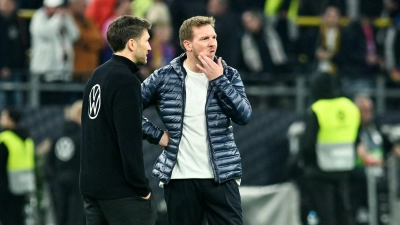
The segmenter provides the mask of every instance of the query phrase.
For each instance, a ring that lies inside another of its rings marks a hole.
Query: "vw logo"
[[[56,142],[55,147],[55,154],[58,159],[65,162],[70,160],[74,155],[75,151],[75,147],[74,143],[72,139],[68,137],[62,137]]]
[[[99,84],[95,84],[97,85],[93,86],[90,92],[89,97],[89,108],[88,112],[89,116],[91,119],[95,119],[97,117],[100,110],[101,100],[101,93],[100,86]]]

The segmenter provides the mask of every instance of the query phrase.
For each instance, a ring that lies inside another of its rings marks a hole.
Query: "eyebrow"
[[[204,35],[199,37],[201,38],[199,39],[211,37],[208,35]],[[213,37],[217,37],[217,34],[212,34],[214,35],[210,35]]]

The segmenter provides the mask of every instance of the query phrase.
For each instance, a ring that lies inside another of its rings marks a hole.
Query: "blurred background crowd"
[[[339,76],[342,81],[342,87],[346,94],[351,95],[362,90],[371,91],[375,86],[375,78],[383,75],[389,87],[397,87],[400,80],[400,32],[399,0],[250,0],[112,0],[2,0],[0,7],[0,45],[2,50],[0,54],[0,81],[23,82],[33,77],[43,83],[64,83],[73,82],[84,83],[89,77],[94,68],[109,59],[112,53],[106,42],[106,31],[109,24],[116,17],[122,15],[133,15],[150,20],[154,24],[151,33],[151,44],[153,49],[150,53],[148,65],[142,68],[140,76],[143,80],[154,70],[166,64],[172,59],[182,53],[179,43],[178,31],[182,21],[189,17],[197,15],[209,15],[216,19],[216,31],[218,35],[218,56],[222,57],[228,64],[239,70],[245,83],[254,84],[266,83],[275,86],[291,86],[294,77],[303,76],[309,77],[316,73],[329,73]],[[60,92],[54,92],[50,95],[44,90],[41,95],[40,104],[59,104],[72,103],[79,95],[66,95]],[[285,98],[256,98],[252,100],[254,106],[290,108],[293,104]],[[23,105],[27,97],[20,92],[5,92],[0,97],[0,105]],[[394,103],[389,107],[398,107]]]
[[[72,136],[79,131],[79,107],[73,103],[81,98],[83,84],[87,81],[95,68],[109,59],[113,53],[106,42],[106,30],[112,20],[121,15],[132,15],[148,19],[152,24],[150,44],[152,48],[146,65],[142,67],[138,76],[142,80],[183,52],[179,44],[178,32],[182,21],[192,16],[203,15],[213,16],[216,20],[215,29],[217,34],[218,48],[216,54],[240,72],[246,88],[256,87],[260,90],[271,88],[291,88],[297,85],[295,80],[300,77],[305,78],[304,88],[308,92],[308,80],[318,74],[327,74],[339,78],[342,92],[355,101],[361,112],[364,125],[380,132],[385,141],[382,145],[382,157],[374,161],[369,154],[361,152],[363,165],[385,167],[386,154],[400,155],[400,151],[397,147],[399,128],[375,126],[374,107],[378,77],[384,80],[384,89],[397,90],[400,86],[400,0],[133,0],[0,0],[0,84],[6,84],[0,92],[0,109],[12,106],[24,109],[32,99],[28,92],[37,85],[41,86],[38,105],[46,109],[40,113],[52,112],[41,116],[40,126],[30,114],[40,115],[39,111],[28,110],[21,124],[29,126],[36,144],[38,188],[43,192],[29,199],[29,205],[40,205],[41,212],[35,214],[27,208],[25,213],[33,218],[31,224],[81,224],[82,213],[76,179],[79,169],[79,159],[73,158],[74,154],[66,140],[58,141],[66,135],[79,147],[79,138]],[[241,151],[257,149],[252,157],[242,152],[245,167],[243,185],[267,185],[279,183],[292,179],[282,165],[287,163],[291,151],[287,134],[290,124],[303,119],[304,111],[294,113],[296,96],[283,94],[277,95],[248,94],[255,114],[249,129],[239,128],[238,141]],[[361,181],[355,179],[352,193],[356,193],[354,216],[358,218],[358,224],[368,224],[368,209],[367,185],[364,177]],[[400,110],[400,95],[395,95],[386,101],[385,113]],[[151,168],[158,151],[153,151],[147,158],[147,169]],[[400,118],[382,115],[389,124],[400,124]],[[270,130],[248,137],[257,127],[261,132],[266,126]],[[286,110],[289,114],[274,114],[267,110]],[[65,91],[64,87],[76,84],[77,91]],[[43,122],[45,117],[55,120],[45,126]],[[256,171],[268,171],[262,179]],[[257,166],[261,157],[265,157],[263,165]],[[389,224],[388,220],[383,220],[378,224]],[[383,214],[388,213],[389,209],[382,209]],[[386,185],[382,192],[388,193]],[[308,212],[306,207],[302,220]],[[55,104],[61,107],[54,111]],[[388,201],[386,194],[382,202]],[[69,220],[73,214],[75,220]]]

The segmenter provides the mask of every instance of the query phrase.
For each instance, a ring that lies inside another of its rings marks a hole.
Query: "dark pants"
[[[308,179],[304,182],[306,182],[307,189],[310,205],[310,210],[315,210],[318,216],[320,221],[319,225],[353,225],[354,221],[351,210],[350,200],[349,195],[350,195],[350,191],[347,179],[340,180],[322,179]]]
[[[60,184],[55,187],[55,197],[54,202],[56,211],[57,225],[85,225],[85,217],[82,198],[79,191],[79,184],[73,185],[64,184]]]
[[[24,195],[20,196],[16,196],[11,194],[6,194],[8,195],[0,195],[0,207],[0,224],[3,225],[25,225],[24,207],[26,203],[26,198]]]
[[[83,196],[85,213],[86,215],[86,224],[89,225],[154,225],[155,221],[154,211],[151,205],[151,199],[147,200],[142,198],[138,196],[128,197],[120,199],[110,200],[99,200]]]
[[[235,180],[230,180],[221,184],[216,183],[213,179],[176,179],[176,180],[172,180],[166,185],[164,185],[164,194],[167,206],[168,217],[169,225],[201,225],[206,218],[208,225],[243,225],[242,214],[241,199],[238,185]]]

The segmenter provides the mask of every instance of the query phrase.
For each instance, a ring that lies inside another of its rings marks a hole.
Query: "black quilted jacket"
[[[241,157],[234,140],[232,122],[240,125],[244,125],[248,123],[251,117],[252,109],[246,95],[242,81],[238,72],[223,61],[224,74],[209,83],[206,105],[206,115],[208,138],[210,145],[210,155],[215,181],[220,183],[232,179],[241,178],[242,174]],[[183,67],[183,62],[187,55],[183,54],[173,60],[170,64],[157,70],[143,82],[142,87],[143,107],[144,109],[154,105],[162,121],[170,134],[169,144],[158,158],[153,168],[152,175],[164,183],[168,183],[171,177],[172,171],[176,162],[179,149],[179,144],[181,139],[185,105],[185,80],[186,72]],[[145,118],[143,118],[143,136],[150,142],[157,145],[163,134],[163,130],[157,127]]]

